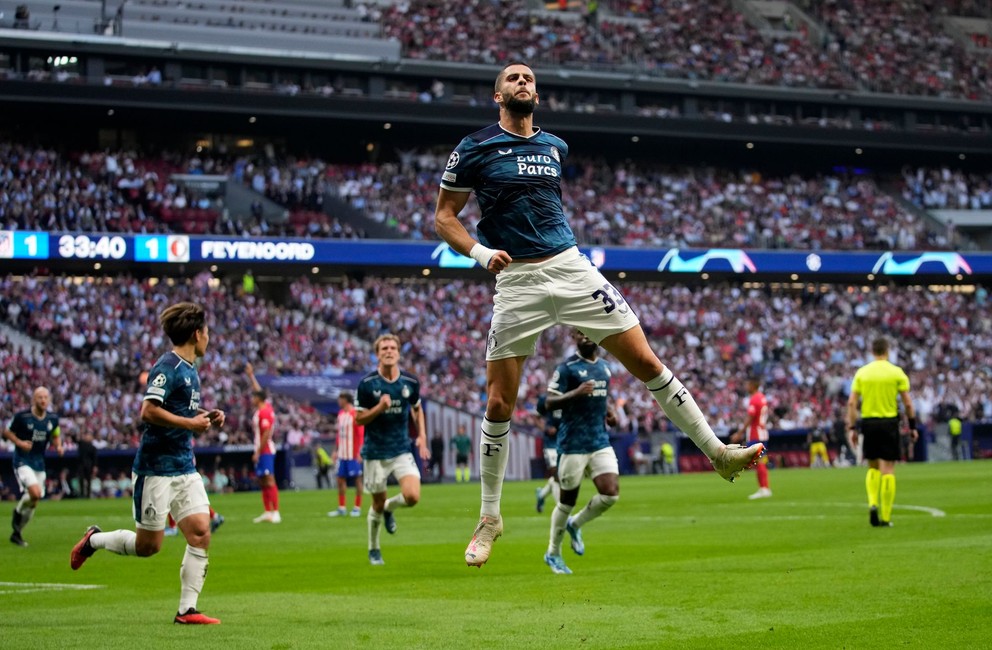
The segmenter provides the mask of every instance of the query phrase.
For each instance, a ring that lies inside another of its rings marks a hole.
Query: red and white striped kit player
[[[364,427],[355,423],[356,409],[353,406],[339,410],[337,417],[337,456],[339,461],[353,461],[359,459],[364,441]]]

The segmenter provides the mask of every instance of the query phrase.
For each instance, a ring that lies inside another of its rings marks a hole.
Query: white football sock
[[[136,533],[133,531],[120,529],[114,531],[95,533],[90,537],[90,545],[95,549],[104,549],[119,555],[132,556],[136,555],[135,547],[136,539]]]
[[[399,508],[407,507],[407,504],[402,492],[388,499],[385,503],[384,510],[390,512],[392,512]]]
[[[370,507],[367,514],[368,534],[368,546],[369,550],[380,549],[380,534],[383,517],[381,513],[377,513],[374,508]]]
[[[682,431],[712,460],[725,445],[715,435],[690,393],[669,369],[665,368],[659,376],[647,382],[647,387],[656,401],[662,408],[666,416]]]
[[[561,555],[562,542],[568,517],[574,506],[566,505],[559,502],[555,507],[551,516],[550,539],[548,549],[548,554],[553,555]]]
[[[35,511],[36,507],[31,505],[31,499],[27,491],[25,491],[15,507],[20,517],[20,522],[18,528],[19,531],[23,529],[31,520]]]
[[[618,500],[619,496],[609,496],[596,494],[582,510],[573,517],[572,522],[573,527],[580,528],[585,524],[601,515],[614,505]]]
[[[498,517],[500,513],[500,505],[502,486],[509,455],[508,444],[509,421],[494,422],[485,417],[482,424],[482,434],[480,440],[480,448],[481,507],[480,516]]]
[[[540,495],[542,499],[551,494],[555,501],[559,501],[560,489],[558,483],[553,477],[550,477],[545,485],[540,488]]]
[[[196,608],[198,598],[204,583],[208,565],[208,555],[206,550],[187,545],[180,571],[181,587],[181,593],[178,613],[183,614],[192,608]]]

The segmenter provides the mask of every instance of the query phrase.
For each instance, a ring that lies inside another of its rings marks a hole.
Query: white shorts
[[[15,469],[15,475],[22,493],[26,492],[29,487],[37,485],[40,487],[42,497],[45,497],[46,472],[43,471],[39,472],[26,465],[21,465]]]
[[[388,476],[393,475],[397,481],[406,476],[415,475],[420,479],[420,472],[411,453],[405,453],[389,459],[376,460],[370,459],[364,460],[364,490],[371,494],[386,492]]]
[[[545,447],[543,450],[544,460],[547,468],[552,469],[556,468],[558,464],[558,458],[559,458],[557,449],[550,449]]]
[[[619,474],[618,460],[613,447],[606,447],[590,454],[560,454],[558,469],[559,482],[562,490],[573,490],[579,487],[583,478],[587,476],[592,479],[604,474]]]
[[[195,472],[190,474],[175,476],[140,476],[132,474],[133,488],[133,512],[137,528],[153,531],[160,531],[166,529],[167,515],[171,513],[176,523],[193,514],[208,514],[210,506],[201,476]]]
[[[545,261],[536,263],[512,263],[497,275],[493,314],[487,345],[487,361],[533,355],[539,334],[553,325],[561,324],[580,328],[584,334],[597,343],[609,336],[629,330],[639,324],[639,320],[621,294],[577,248],[573,247]]]

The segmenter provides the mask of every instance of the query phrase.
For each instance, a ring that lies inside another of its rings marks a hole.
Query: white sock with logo
[[[666,416],[683,432],[712,460],[725,446],[715,435],[690,393],[669,369],[665,368],[659,376],[647,382],[646,385],[657,403],[661,406]]]
[[[484,417],[482,425],[482,433],[479,447],[481,490],[481,503],[480,516],[499,517],[502,486],[508,459],[508,434],[510,426],[510,420],[496,422]]]
[[[184,614],[190,609],[196,608],[198,598],[204,583],[208,565],[208,555],[206,550],[187,545],[180,571],[181,587],[181,594],[179,604],[179,613]]]

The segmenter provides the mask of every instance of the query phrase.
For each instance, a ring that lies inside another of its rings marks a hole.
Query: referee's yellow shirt
[[[859,369],[855,374],[852,385],[852,390],[861,395],[861,418],[894,418],[898,416],[898,394],[910,390],[908,375],[898,366],[893,364],[886,360],[877,360],[867,364]]]

